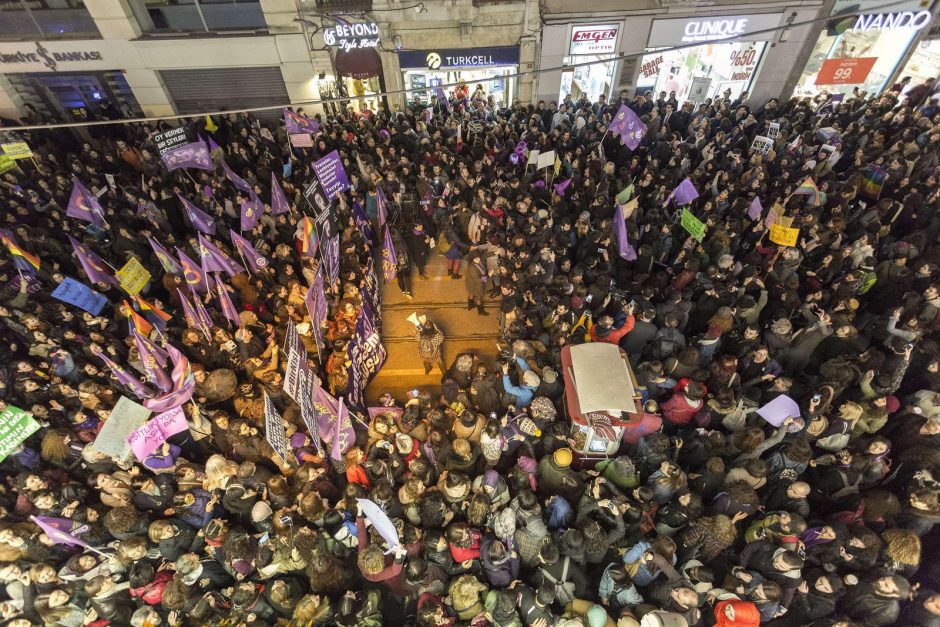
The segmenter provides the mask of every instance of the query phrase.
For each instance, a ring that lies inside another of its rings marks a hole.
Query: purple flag
[[[762,214],[763,210],[761,203],[758,197],[755,196],[751,203],[747,212],[748,217],[755,221],[759,220]]]
[[[243,259],[253,272],[257,272],[261,269],[268,266],[268,260],[254,248],[250,241],[238,234],[234,230],[230,230],[230,235],[233,245],[240,253]]]
[[[182,274],[182,268],[176,260],[172,258],[166,249],[152,237],[148,236],[148,240],[157,258],[166,272],[170,274]]]
[[[149,383],[153,384],[164,393],[169,392],[172,388],[172,382],[163,369],[166,364],[166,360],[161,364],[157,354],[151,350],[151,345],[156,346],[149,341],[144,339],[136,330],[132,328],[131,333],[138,351],[143,369]]]
[[[168,393],[144,400],[142,404],[153,412],[162,413],[183,405],[192,398],[195,387],[195,379],[188,359],[171,345],[167,345],[167,351],[174,366],[170,376],[173,387]]]
[[[243,272],[243,268],[227,254],[220,249],[212,242],[206,238],[200,233],[198,237],[200,259],[202,263],[203,272],[225,272],[230,276],[235,276]]]
[[[100,358],[111,371],[113,375],[117,378],[118,382],[131,390],[139,399],[147,399],[153,396],[153,392],[148,389],[145,385],[112,360],[103,352],[99,349],[94,355]]]
[[[188,328],[194,329],[202,332],[208,336],[208,330],[202,324],[202,322],[194,310],[193,305],[182,291],[181,289],[177,288],[177,290],[183,311],[184,319]]]
[[[376,234],[373,226],[361,204],[357,201],[353,201],[352,210],[353,219],[363,236],[370,251],[378,242],[376,240]]]
[[[77,525],[73,530],[73,521],[68,519],[40,516],[30,516],[30,520],[38,526],[54,544],[63,544],[73,546],[79,546],[87,548],[92,548],[88,543],[74,535],[87,532],[89,528],[87,524]]]
[[[249,192],[249,199],[241,203],[240,208],[240,230],[244,232],[253,230],[260,220],[265,207],[253,190]]]
[[[169,171],[181,168],[192,168],[210,171],[214,171],[216,167],[212,160],[209,150],[203,141],[198,141],[186,144],[173,149],[162,155],[161,159]]]
[[[382,253],[382,264],[384,280],[388,283],[397,276],[397,256],[390,230],[386,224],[384,231],[384,243]]]
[[[205,329],[210,329],[214,327],[214,321],[205,307],[202,300],[197,295],[193,294],[193,302],[196,313],[196,316],[201,326]]]
[[[331,458],[338,461],[342,459],[342,455],[345,453],[344,446],[348,449],[349,442],[348,438],[344,438],[344,424],[351,424],[349,418],[348,411],[345,405],[344,398],[340,396],[336,420],[335,421],[334,428],[331,433],[331,450],[330,454]]]
[[[84,271],[91,283],[106,283],[119,286],[119,282],[110,272],[107,265],[102,259],[83,244],[74,239],[70,234],[68,236],[74,251]]]
[[[685,178],[671,193],[667,199],[666,205],[670,200],[674,200],[675,204],[679,206],[687,205],[700,196],[689,178]]]
[[[275,174],[272,171],[271,198],[271,213],[276,216],[280,214],[289,212],[290,208],[288,201],[281,186],[278,181]]]
[[[253,191],[250,185],[233,171],[223,158],[221,161],[226,178],[233,183],[234,186],[245,193]]]
[[[238,311],[235,307],[229,295],[226,287],[219,277],[215,277],[216,289],[216,294],[219,300],[221,308],[223,314],[236,328],[241,326],[241,320]]]
[[[381,186],[378,186],[376,192],[377,214],[379,227],[384,226],[387,221],[387,201],[383,190]]]
[[[450,110],[450,104],[448,99],[442,88],[439,86],[435,88],[435,94],[438,98],[439,102],[448,113]]]
[[[306,133],[315,134],[319,132],[320,126],[318,122],[285,108],[283,111],[286,129],[288,134],[299,134]]]
[[[364,391],[369,383],[381,368],[388,356],[380,335],[380,321],[378,317],[378,310],[374,307],[372,297],[368,294],[369,288],[367,284],[362,291],[363,295],[361,310],[356,323],[356,328],[347,345],[349,364],[347,369],[348,377],[347,395],[351,405],[355,407],[364,407]]]
[[[614,231],[618,242],[618,251],[620,256],[627,261],[634,261],[637,257],[635,249],[629,242],[622,206],[618,204],[613,220]]]
[[[214,235],[216,231],[216,225],[212,217],[200,209],[194,204],[181,195],[177,193],[177,196],[181,203],[192,227],[201,232],[210,235]]]
[[[527,147],[525,141],[521,140],[515,145],[514,152],[520,160],[524,159],[526,156],[526,149]]]
[[[99,228],[105,228],[104,211],[96,196],[89,191],[76,176],[73,180],[73,188],[67,208],[67,216],[72,217],[95,224]]]
[[[625,105],[621,105],[617,113],[609,126],[608,132],[615,135],[620,135],[622,141],[632,150],[636,149],[647,133],[647,127],[637,115],[634,111]]]
[[[185,282],[191,289],[195,289],[203,293],[206,293],[205,278],[205,274],[196,263],[181,250],[176,248],[177,255],[183,270],[183,277]]]
[[[558,196],[564,196],[565,191],[571,183],[573,179],[570,178],[566,180],[553,185],[555,192]]]
[[[220,146],[216,143],[211,135],[210,135],[208,139],[208,144],[210,152],[211,153],[220,150]]]

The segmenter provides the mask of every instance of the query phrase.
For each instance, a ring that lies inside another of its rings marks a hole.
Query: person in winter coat
[[[517,356],[515,360],[517,364],[522,371],[522,380],[520,385],[513,385],[509,375],[510,364],[506,363],[502,365],[503,375],[503,390],[514,397],[513,405],[519,408],[527,407],[531,402],[540,384],[540,378],[529,366],[527,362],[521,357]]]
[[[478,250],[473,250],[468,257],[468,264],[465,270],[465,279],[468,296],[467,309],[472,310],[475,306],[479,314],[483,316],[489,315],[484,306],[484,299],[490,288],[489,283],[490,279],[486,261],[482,254]]]
[[[491,536],[486,536],[480,544],[480,558],[485,576],[493,588],[506,588],[514,580],[518,578],[520,562],[518,554],[513,550],[507,549],[503,542]]]
[[[869,582],[860,583],[849,589],[845,595],[840,598],[837,608],[850,619],[862,627],[878,627],[896,624],[900,613],[901,601],[908,599],[911,592],[911,584],[905,579],[898,575],[881,576]]]
[[[668,423],[674,427],[682,427],[688,424],[696,413],[704,407],[704,390],[701,385],[693,382],[686,386],[682,392],[676,391],[661,407],[663,416]]]

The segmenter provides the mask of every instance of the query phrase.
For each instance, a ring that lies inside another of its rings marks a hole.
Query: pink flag
[[[172,345],[167,345],[167,351],[174,366],[170,376],[173,383],[173,389],[169,392],[160,396],[144,400],[142,404],[148,409],[155,412],[165,412],[182,405],[191,399],[195,388],[195,380],[189,360]]]
[[[750,204],[747,214],[751,219],[755,221],[759,220],[763,212],[763,208],[760,201],[758,197],[755,197]]]
[[[72,534],[79,534],[87,532],[89,529],[88,525],[78,525],[73,529],[73,521],[68,519],[40,516],[30,516],[30,520],[38,526],[54,544],[63,544],[73,546],[79,546],[87,548],[92,548],[88,543]]]

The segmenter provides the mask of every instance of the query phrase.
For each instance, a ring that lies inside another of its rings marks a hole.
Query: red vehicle
[[[561,355],[565,388],[565,407],[571,423],[571,437],[575,443],[572,447],[575,467],[591,467],[598,462],[617,455],[626,429],[640,424],[644,416],[641,396],[636,390],[637,384],[626,354],[616,345],[598,342],[563,347]]]

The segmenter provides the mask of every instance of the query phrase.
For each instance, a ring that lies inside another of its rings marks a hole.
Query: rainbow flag
[[[150,323],[157,327],[162,331],[166,329],[166,323],[173,317],[155,305],[149,303],[137,294],[132,297],[143,315]]]
[[[877,201],[880,197],[884,184],[888,178],[888,174],[886,170],[874,164],[869,164],[862,172],[863,179],[861,183],[859,191],[861,195],[873,201]]]
[[[813,197],[812,206],[818,206],[825,203],[825,194],[821,192],[811,177],[807,177],[797,188],[793,193],[795,195],[807,195]]]
[[[300,239],[301,245],[301,255],[310,257],[314,256],[319,243],[314,226],[315,224],[312,218],[305,216],[301,223],[301,235]]]
[[[127,300],[123,300],[122,302],[127,314],[129,324],[129,328],[132,333],[136,331],[139,334],[148,338],[153,329],[153,325],[135,311]]]
[[[0,229],[0,239],[7,248],[11,255],[15,264],[21,272],[24,272],[31,277],[35,277],[35,273],[40,269],[40,262],[39,258],[25,251],[17,244],[11,231],[4,229]]]

